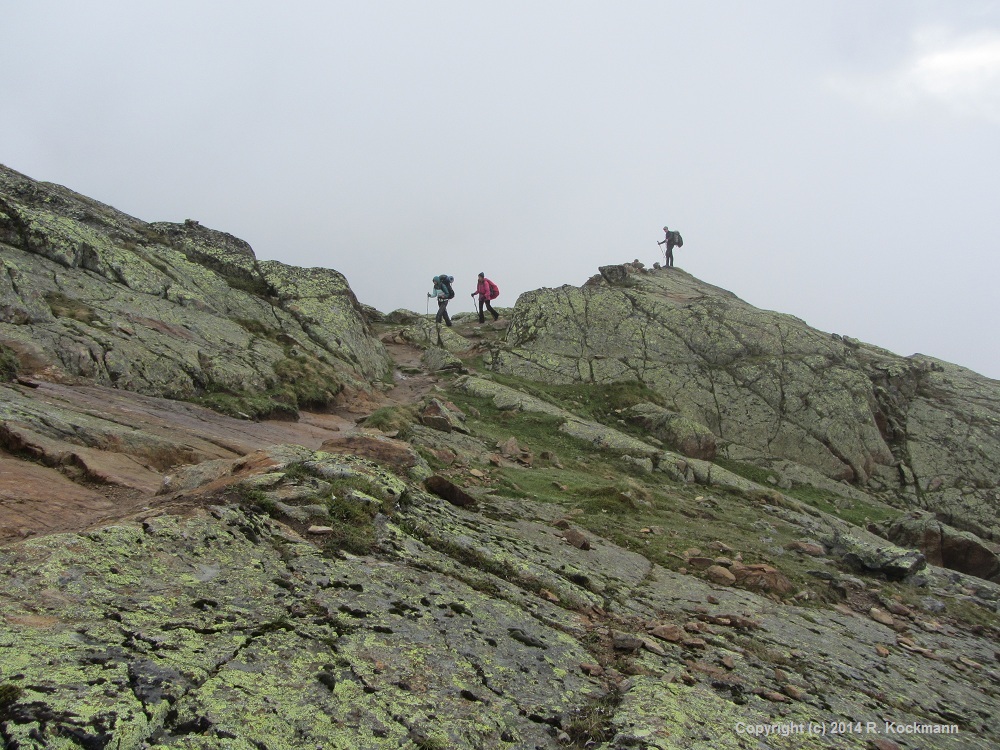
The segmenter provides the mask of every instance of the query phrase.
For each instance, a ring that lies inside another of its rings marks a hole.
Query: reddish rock
[[[669,624],[664,624],[654,627],[649,631],[651,635],[670,642],[681,642],[686,636],[685,631],[677,625]]]
[[[564,530],[563,539],[569,544],[582,550],[591,550],[591,544],[588,538],[583,534],[577,530],[571,528]]]
[[[736,579],[736,585],[745,589],[781,595],[785,595],[792,592],[794,588],[790,580],[774,567],[762,564],[754,564],[743,566],[734,566],[730,569]]]
[[[892,627],[895,623],[893,617],[884,611],[872,606],[868,613],[871,618],[877,622]]]
[[[718,565],[713,565],[706,570],[706,578],[719,585],[730,586],[736,583],[737,577],[725,567]]]
[[[794,541],[785,545],[785,549],[802,553],[807,555],[819,557],[825,555],[825,550],[822,545],[803,541]]]
[[[406,442],[379,435],[363,434],[336,436],[323,442],[320,449],[325,452],[333,454],[353,455],[369,459],[399,473],[403,474],[421,462],[420,456],[411,445]],[[454,452],[442,451],[438,458],[447,463],[454,461]]]

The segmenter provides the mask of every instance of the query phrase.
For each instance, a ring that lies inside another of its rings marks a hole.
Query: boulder
[[[909,513],[900,518],[877,527],[879,534],[894,543],[904,547],[915,547],[923,553],[928,563],[951,569],[1000,584],[1000,545],[986,541],[969,532],[956,529],[935,519],[932,515],[918,511]]]
[[[468,433],[468,428],[464,425],[465,415],[454,404],[437,398],[430,398],[420,413],[419,418],[422,425],[444,432],[455,432]]]
[[[927,561],[923,553],[894,545],[871,534],[852,530],[850,533],[837,534],[823,540],[830,553],[850,568],[858,572],[883,576],[889,580],[900,581],[908,579],[926,567]]]
[[[476,500],[463,489],[446,478],[439,475],[433,475],[424,480],[424,487],[430,492],[458,507],[469,507],[476,504]]]

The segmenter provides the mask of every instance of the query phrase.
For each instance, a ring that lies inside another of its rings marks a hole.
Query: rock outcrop
[[[769,466],[787,460],[873,492],[888,491],[902,496],[908,504],[931,509],[951,523],[989,538],[1000,538],[996,510],[1000,501],[1000,384],[968,370],[924,356],[903,357],[849,338],[816,330],[797,318],[754,308],[728,292],[702,282],[677,269],[644,270],[632,265],[606,267],[582,288],[568,286],[525,293],[517,300],[506,341],[492,353],[493,370],[554,383],[642,382],[660,394],[673,415],[712,431],[722,457]]]
[[[297,269],[274,261],[258,262],[247,243],[189,220],[181,224],[148,224],[59,186],[36,182],[0,165],[0,344],[15,354],[23,371],[50,379],[78,377],[140,393],[184,399],[202,395],[269,395],[289,408],[329,405],[344,386],[363,387],[387,374],[390,362],[380,342],[373,336],[343,275],[328,269]]]

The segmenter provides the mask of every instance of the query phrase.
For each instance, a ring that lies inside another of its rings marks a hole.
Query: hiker
[[[434,276],[432,280],[434,285],[433,291],[428,293],[428,297],[436,297],[438,304],[438,311],[436,315],[435,322],[439,325],[443,320],[448,327],[452,327],[452,323],[447,311],[447,305],[449,300],[454,297],[454,293],[452,285],[454,277],[445,274],[438,276]]]
[[[666,225],[663,229],[665,236],[664,240],[658,241],[657,245],[665,245],[665,267],[674,267],[673,256],[673,247],[683,247],[683,240],[679,232],[670,230]]]
[[[492,314],[494,321],[498,319],[499,315],[490,304],[491,300],[496,298],[499,294],[499,290],[496,284],[484,276],[482,271],[478,275],[477,289],[471,296],[479,295],[478,309],[480,325],[485,322],[484,307]]]

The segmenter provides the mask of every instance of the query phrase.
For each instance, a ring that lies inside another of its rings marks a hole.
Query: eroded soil
[[[420,348],[393,340],[385,345],[396,363],[393,388],[368,392],[348,392],[332,413],[302,413],[298,421],[250,421],[231,418],[197,406],[98,386],[42,382],[12,385],[18,396],[38,402],[54,413],[77,414],[123,433],[120,442],[142,434],[144,449],[130,451],[128,445],[93,447],[93,437],[73,435],[73,429],[53,418],[52,430],[6,422],[0,432],[0,542],[53,533],[76,531],[165,510],[182,513],[197,502],[157,494],[165,478],[178,464],[165,455],[161,462],[150,456],[146,445],[151,440],[173,447],[178,455],[190,455],[194,462],[237,458],[269,445],[296,444],[317,450],[327,439],[359,432],[359,422],[382,406],[418,403],[436,383],[438,378],[422,369]]]

